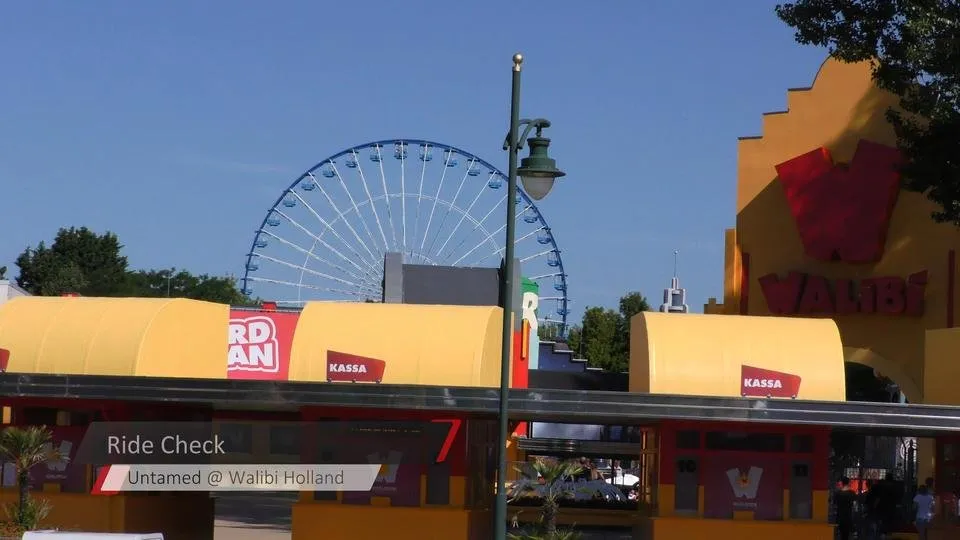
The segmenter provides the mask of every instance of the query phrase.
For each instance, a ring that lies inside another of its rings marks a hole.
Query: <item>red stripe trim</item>
[[[113,495],[118,492],[106,491],[102,489],[111,466],[112,465],[105,465],[99,469],[97,476],[90,494],[97,495]]]

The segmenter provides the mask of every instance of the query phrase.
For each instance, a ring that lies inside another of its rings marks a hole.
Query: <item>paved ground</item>
[[[216,499],[215,540],[290,540],[291,506],[297,500],[298,493],[281,493],[260,492],[252,494],[244,493],[218,493]]]
[[[215,540],[290,540],[291,506],[297,499],[297,493],[280,493],[261,492],[253,494],[239,493],[218,493],[216,499]],[[630,530],[606,530],[598,529],[588,530],[579,528],[583,540],[632,540]]]

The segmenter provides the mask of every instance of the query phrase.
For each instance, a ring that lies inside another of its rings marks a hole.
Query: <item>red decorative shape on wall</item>
[[[6,372],[9,364],[10,355],[10,351],[6,349],[0,348],[0,373]]]
[[[452,446],[462,425],[462,419],[433,419],[432,423],[449,423],[450,425],[449,429],[439,452],[436,458],[436,463],[441,463],[445,462]]]
[[[805,252],[811,258],[822,261],[841,261],[853,264],[877,262],[883,255],[889,223],[900,189],[900,176],[898,169],[901,158],[897,149],[861,139],[850,165],[834,164],[827,148],[820,148],[775,166],[785,192],[789,207],[797,226]]]

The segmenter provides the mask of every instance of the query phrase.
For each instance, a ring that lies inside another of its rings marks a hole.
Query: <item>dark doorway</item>
[[[851,431],[835,430],[831,436],[831,483],[839,489],[840,479],[846,476],[850,481],[849,488],[856,493],[855,526],[864,538],[878,531],[893,532],[910,531],[909,504],[917,484],[916,438],[891,435],[868,435]],[[846,401],[892,403],[907,403],[906,399],[896,382],[878,373],[869,366],[853,363],[846,363]]]

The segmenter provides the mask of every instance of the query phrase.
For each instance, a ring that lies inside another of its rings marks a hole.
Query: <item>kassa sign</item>
[[[229,379],[288,380],[290,352],[299,317],[299,313],[231,310],[228,333],[227,367]]]
[[[791,374],[744,365],[741,368],[741,396],[746,397],[796,398],[799,393],[801,377]]]
[[[382,360],[332,351],[327,351],[327,382],[351,382],[380,383],[384,375],[386,363]]]

